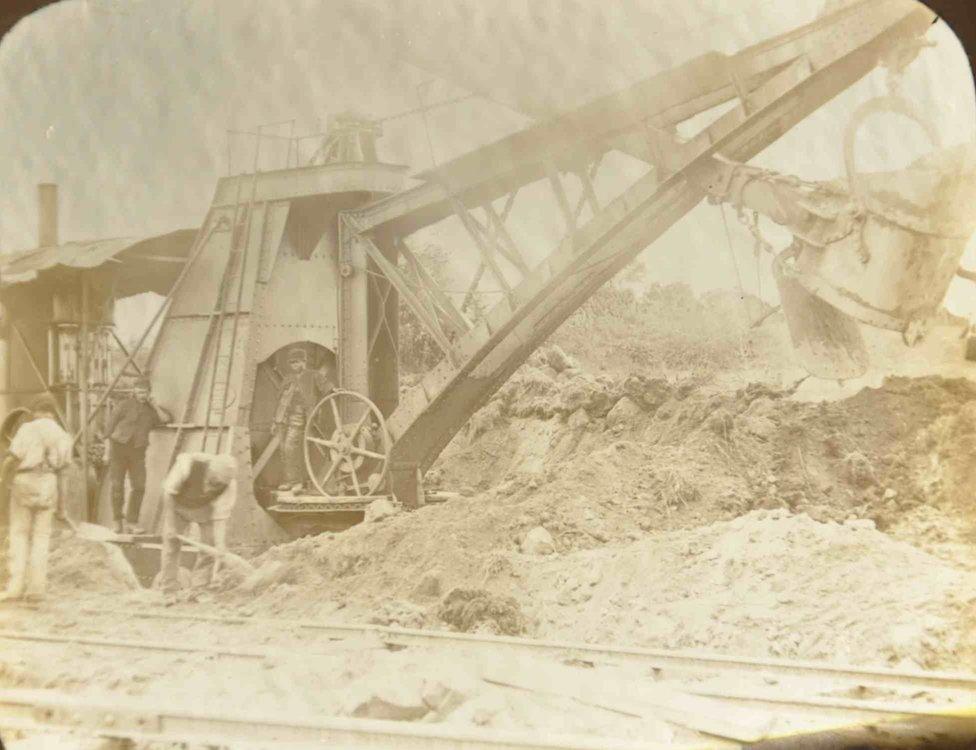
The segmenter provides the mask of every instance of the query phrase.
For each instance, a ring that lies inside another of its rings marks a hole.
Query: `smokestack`
[[[58,235],[58,184],[46,183],[38,184],[38,247],[44,247],[59,244]]]

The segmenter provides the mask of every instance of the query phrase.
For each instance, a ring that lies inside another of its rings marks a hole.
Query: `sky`
[[[397,52],[405,44],[431,43],[455,62],[460,79],[473,77],[513,91],[526,86],[546,101],[579,103],[678,64],[709,49],[729,53],[815,18],[824,0],[641,0],[608,4],[578,0],[485,0],[460,13],[452,0],[437,4],[408,0],[359,0],[361,7],[378,11],[389,25],[379,30],[345,7],[352,0],[269,2],[248,0],[65,0],[26,17],[0,42],[0,106],[6,126],[0,134],[0,251],[28,249],[36,244],[36,184],[49,181],[60,184],[61,240],[147,235],[200,225],[219,177],[245,168],[253,153],[248,137],[227,134],[273,122],[276,133],[319,133],[330,115],[352,110],[373,118],[390,117],[428,103],[465,96],[469,90],[411,65]],[[728,210],[729,241],[719,208],[702,204],[641,255],[649,281],[689,283],[697,292],[737,286],[736,266],[745,291],[776,301],[771,278],[755,262],[753,238]],[[526,126],[528,116],[479,97],[431,110],[427,118],[409,115],[386,121],[379,147],[381,159],[420,171]],[[965,54],[952,32],[941,22],[929,32],[933,43],[906,72],[903,90],[931,119],[946,146],[975,140],[976,100]],[[886,91],[879,70],[829,103],[757,157],[753,163],[807,179],[835,179],[844,175],[840,137],[855,106]],[[926,151],[928,145],[916,126],[893,116],[878,116],[858,138],[858,162],[867,170],[897,167]],[[541,259],[562,234],[561,218],[544,184],[525,191],[513,213],[513,234],[528,256]],[[452,271],[461,286],[476,257],[457,226],[445,222],[416,236],[416,243],[437,242],[452,251]],[[603,198],[620,192],[647,167],[616,155],[601,168],[596,187]],[[947,304],[955,312],[976,315],[976,286],[954,282]],[[264,168],[273,168],[283,155],[265,150]],[[778,244],[789,239],[766,223],[763,230]],[[976,243],[971,243],[964,262],[976,268]]]

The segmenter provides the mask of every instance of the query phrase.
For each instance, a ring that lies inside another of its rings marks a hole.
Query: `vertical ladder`
[[[263,126],[258,126],[256,133],[254,161],[251,177],[250,194],[244,214],[238,219],[237,215],[241,206],[241,183],[239,179],[235,208],[235,231],[232,237],[231,249],[228,261],[228,270],[231,266],[231,259],[239,259],[238,284],[236,300],[231,327],[231,335],[226,344],[223,334],[228,311],[227,286],[233,275],[225,272],[224,287],[221,291],[223,298],[219,306],[215,329],[216,343],[206,410],[203,434],[201,441],[201,450],[206,451],[215,410],[218,403],[219,422],[216,428],[216,451],[220,452],[222,440],[228,391],[232,374],[248,256],[252,220],[256,197],[256,188]],[[207,362],[205,356],[201,364]],[[207,347],[204,353],[210,353]]]
[[[201,351],[201,357],[194,374],[168,465],[172,465],[182,449],[186,438],[186,430],[196,411],[205,369],[209,363],[209,353],[215,348],[214,367],[210,387],[210,400],[208,405],[201,448],[205,451],[213,407],[214,389],[222,382],[221,390],[225,399],[229,373],[219,380],[215,374],[221,362],[232,360],[232,353],[222,352],[222,333],[226,317],[228,297],[227,291],[239,259],[241,268],[240,284],[243,284],[244,258],[247,252],[247,234],[244,225],[249,223],[255,197],[260,145],[260,127],[255,145],[254,168],[252,174],[251,196],[246,209],[247,214],[241,214],[243,173],[238,180],[232,219],[231,245],[218,289],[216,301],[208,319],[208,328]],[[236,329],[231,338],[236,338]]]

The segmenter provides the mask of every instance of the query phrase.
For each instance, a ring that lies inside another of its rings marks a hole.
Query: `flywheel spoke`
[[[333,449],[337,450],[341,450],[340,446],[335,442],[330,440],[308,436],[307,439],[314,444],[326,446]]]
[[[367,420],[371,416],[371,412],[367,409],[362,417],[356,425],[353,431],[349,436],[350,441],[354,441],[358,435]]]
[[[333,474],[340,463],[344,460],[344,456],[340,456],[333,461],[329,470],[325,475],[320,482],[321,488],[324,493],[326,484]]]
[[[352,460],[350,458],[350,472],[357,496],[362,496],[363,494],[356,472],[356,467],[352,464]]]
[[[335,448],[326,439],[321,429],[314,421],[314,413],[308,423],[310,427],[316,431],[320,437],[319,438],[315,438],[310,435],[306,436],[308,441],[316,443],[316,448],[320,455],[324,457],[328,455],[326,451],[320,446],[325,445],[331,448]]]
[[[317,469],[313,471],[311,460],[312,448],[305,447],[306,463],[310,476],[320,492],[329,495],[325,485],[339,473],[349,473],[351,481],[342,478],[341,483],[361,497],[372,493],[384,475],[387,461],[388,439],[381,413],[367,398],[353,392],[339,391],[321,400],[311,415],[305,432],[306,444],[311,444],[321,456],[322,466],[328,461],[329,467],[320,481],[316,481]],[[344,425],[338,403],[340,398],[352,399],[365,408],[364,412],[354,424]],[[330,435],[314,420],[326,409],[324,401],[329,401],[329,408],[335,423],[335,431]],[[358,476],[365,459],[380,462],[367,482]],[[380,432],[378,436],[370,425],[370,419],[375,419]],[[377,436],[382,444],[378,446],[373,442]]]
[[[350,446],[349,451],[354,454],[366,457],[368,457],[380,460],[385,460],[386,455],[355,446]]]

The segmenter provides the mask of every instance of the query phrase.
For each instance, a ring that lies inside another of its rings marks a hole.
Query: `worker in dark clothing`
[[[153,402],[150,392],[150,384],[148,378],[141,378],[135,385],[133,396],[121,403],[112,414],[106,426],[106,434],[109,440],[109,475],[111,483],[112,501],[115,529],[119,533],[142,533],[142,529],[137,525],[145,488],[146,475],[145,458],[151,430],[172,421],[172,414]],[[127,507],[124,502],[125,475],[129,478],[131,489]]]
[[[161,588],[169,595],[179,588],[178,577],[181,537],[187,533],[190,524],[195,523],[199,526],[202,543],[220,550],[226,549],[226,527],[236,500],[237,492],[236,476],[237,466],[233,457],[225,454],[212,454],[194,452],[179,454],[163,484],[163,527],[161,575]],[[217,559],[210,557],[203,565],[208,584],[213,582]]]
[[[288,361],[291,372],[285,377],[271,432],[280,436],[284,460],[285,478],[278,490],[291,490],[294,494],[304,490],[306,477],[303,445],[306,422],[312,410],[319,401],[334,390],[334,385],[322,371],[308,369],[307,353],[300,346],[289,350]]]

